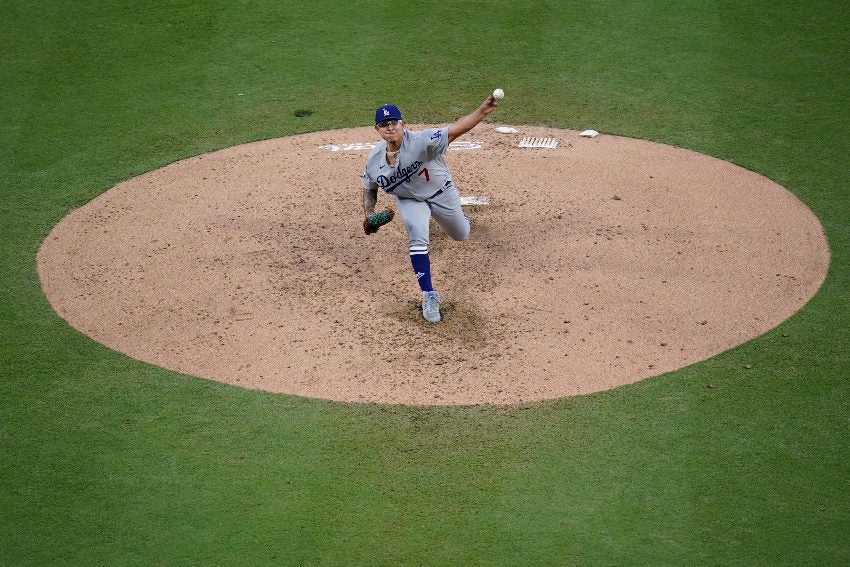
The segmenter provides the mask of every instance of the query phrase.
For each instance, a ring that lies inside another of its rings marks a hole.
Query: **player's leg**
[[[468,239],[471,228],[471,223],[462,210],[459,192],[454,186],[449,186],[438,196],[428,201],[431,207],[431,211],[435,220],[441,227],[452,239],[460,241]]]
[[[423,315],[429,322],[436,322],[440,320],[438,294],[434,291],[431,279],[431,272],[429,252],[429,224],[431,216],[431,210],[427,203],[414,200],[396,198],[396,203],[407,233],[411,264],[416,278],[423,295]]]
[[[408,243],[411,262],[414,272],[422,292],[433,291],[430,272],[429,249],[429,225],[431,214],[430,209],[426,203],[410,199],[396,199],[398,208],[408,236]]]

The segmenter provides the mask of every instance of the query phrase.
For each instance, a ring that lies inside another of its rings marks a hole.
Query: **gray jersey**
[[[381,140],[368,156],[362,182],[363,187],[367,189],[382,189],[386,192],[397,197],[425,200],[453,184],[444,156],[449,144],[448,135],[448,127],[443,128],[431,128],[416,132],[405,130],[395,166],[388,164],[386,157],[386,140]]]

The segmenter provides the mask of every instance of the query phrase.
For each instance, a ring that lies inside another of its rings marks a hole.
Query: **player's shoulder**
[[[374,145],[367,157],[367,163],[372,161],[375,159],[380,157],[386,149],[387,143],[385,140],[381,140]]]
[[[428,127],[417,131],[405,130],[406,134],[419,139],[438,139],[446,133],[448,127]]]
[[[448,127],[430,127],[415,132],[411,132],[410,137],[411,140],[421,144],[429,146],[442,143],[447,139],[448,133]]]

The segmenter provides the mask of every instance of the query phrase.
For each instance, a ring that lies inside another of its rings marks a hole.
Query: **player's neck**
[[[386,159],[389,164],[394,165],[397,161],[400,148],[400,144],[388,141],[386,148]]]

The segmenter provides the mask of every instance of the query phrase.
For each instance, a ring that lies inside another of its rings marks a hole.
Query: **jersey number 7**
[[[418,176],[420,176],[424,174],[426,179],[426,183],[430,182],[430,176],[427,168],[423,168],[418,174]]]

